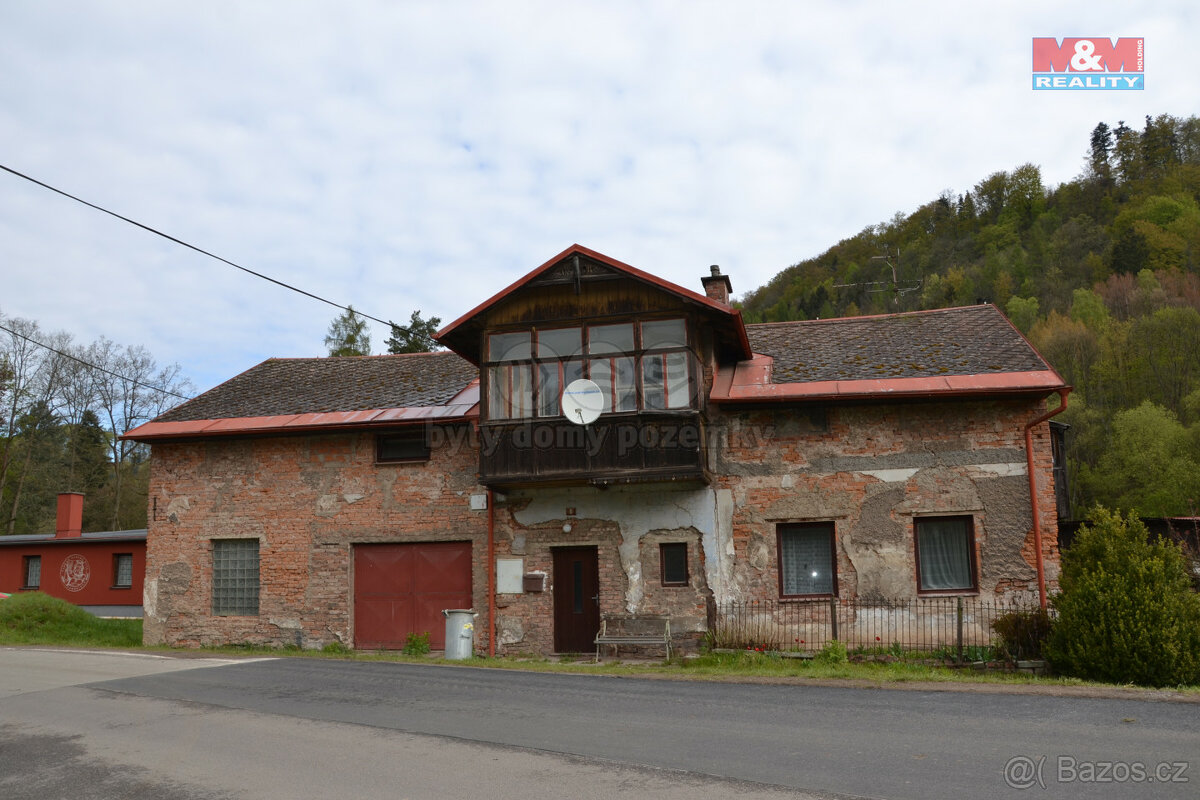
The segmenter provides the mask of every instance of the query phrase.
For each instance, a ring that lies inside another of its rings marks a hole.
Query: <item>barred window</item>
[[[132,586],[133,578],[133,558],[132,554],[114,554],[114,573],[113,586],[116,588],[128,588]]]
[[[243,615],[251,616],[259,614],[259,541],[254,539],[213,540],[213,583],[212,594],[214,615]]]

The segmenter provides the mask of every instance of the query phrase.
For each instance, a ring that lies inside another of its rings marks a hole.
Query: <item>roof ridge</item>
[[[292,362],[307,361],[325,361],[330,359],[347,360],[357,360],[420,356],[430,356],[453,355],[462,358],[449,350],[440,350],[412,353],[384,353],[349,356],[270,356],[259,364],[271,361],[288,361]]]

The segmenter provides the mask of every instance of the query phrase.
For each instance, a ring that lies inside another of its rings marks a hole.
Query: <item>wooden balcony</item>
[[[480,430],[480,481],[485,485],[499,487],[541,484],[601,484],[647,481],[705,480],[704,427],[696,411],[681,413],[659,412],[606,416],[587,426],[579,426],[562,419],[482,423]]]

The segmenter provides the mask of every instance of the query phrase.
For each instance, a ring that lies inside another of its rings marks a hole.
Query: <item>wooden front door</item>
[[[445,647],[445,619],[441,610],[470,608],[472,601],[471,542],[440,542],[434,543],[354,545],[354,585],[355,647],[359,649],[399,649],[404,647],[409,634],[429,633],[431,649],[439,650]]]
[[[599,628],[599,596],[598,555],[596,547],[563,547],[553,549],[554,650],[560,653],[580,653],[595,649],[594,640]]]

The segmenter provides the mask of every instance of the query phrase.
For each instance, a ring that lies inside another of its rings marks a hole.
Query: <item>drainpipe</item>
[[[1068,397],[1071,387],[1065,387],[1058,390],[1060,398],[1060,406],[1036,418],[1025,425],[1024,433],[1027,461],[1027,472],[1031,496],[1032,521],[1036,554],[1036,567],[1040,606],[1043,610],[1047,608],[1047,596],[1044,571],[1044,563],[1040,514],[1033,452],[1032,429],[1065,410],[1068,404]]]
[[[490,486],[487,490],[487,536],[488,614],[487,618],[488,642],[488,658],[495,657],[495,556],[494,523],[495,519],[494,506],[494,495]]]

